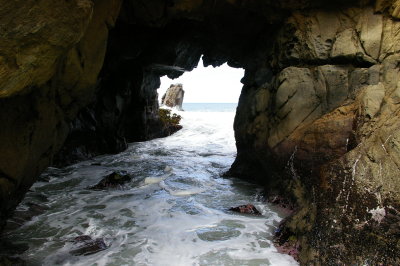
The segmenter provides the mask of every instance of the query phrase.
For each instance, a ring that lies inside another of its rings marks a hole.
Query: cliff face
[[[272,192],[286,196],[296,202],[299,210],[285,224],[284,230],[301,245],[300,260],[304,263],[332,264],[362,262],[398,264],[400,192],[399,104],[400,100],[399,66],[400,58],[400,1],[326,1],[310,0],[294,1],[184,0],[162,1],[135,0],[11,1],[0,1],[0,24],[2,40],[0,48],[0,220],[4,222],[43,169],[53,163],[62,164],[102,153],[117,152],[125,148],[126,143],[161,136],[156,89],[161,75],[176,77],[195,68],[202,53],[204,64],[216,66],[226,62],[231,66],[245,68],[244,84],[234,125],[238,154],[230,174],[263,182]]]
[[[243,175],[265,181],[275,190],[292,195],[299,206],[297,213],[287,221],[285,229],[302,247],[300,258],[302,262],[348,263],[353,262],[361,263],[366,259],[374,263],[399,263],[399,213],[400,193],[399,144],[398,97],[400,89],[399,76],[399,36],[400,23],[386,14],[377,13],[372,7],[342,9],[338,12],[318,10],[295,12],[288,17],[278,34],[269,60],[250,75],[263,75],[267,78],[258,84],[254,83],[256,78],[246,81],[239,103],[235,124],[235,133],[238,149],[238,155],[230,174]],[[264,169],[264,173],[252,172],[254,164]],[[259,73],[264,68],[264,74]]]
[[[43,169],[49,165],[55,152],[59,150],[68,134],[68,122],[74,119],[78,110],[88,103],[94,91],[94,86],[97,81],[97,75],[101,68],[105,52],[109,25],[113,24],[119,11],[120,1],[96,1],[95,7],[91,1],[82,0],[61,2],[50,0],[46,1],[0,1],[1,52],[0,61],[0,152],[0,224],[4,220],[18,203]]]

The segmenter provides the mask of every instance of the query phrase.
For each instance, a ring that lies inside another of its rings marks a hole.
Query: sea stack
[[[177,107],[177,109],[183,111],[182,106],[184,95],[183,85],[181,84],[171,84],[170,86],[162,98],[161,104],[170,107]]]

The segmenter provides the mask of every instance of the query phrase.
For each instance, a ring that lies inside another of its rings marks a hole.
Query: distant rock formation
[[[171,107],[177,107],[179,111],[180,110],[183,110],[182,106],[184,95],[183,85],[181,84],[171,84],[170,86],[164,95],[163,95],[161,103],[166,106]]]

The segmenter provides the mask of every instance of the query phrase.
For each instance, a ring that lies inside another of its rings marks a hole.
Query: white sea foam
[[[205,189],[197,188],[182,190],[174,190],[168,187],[165,183],[166,182],[160,181],[162,182],[159,182],[160,187],[161,187],[167,191],[170,194],[174,196],[188,196],[201,193],[207,190]]]
[[[172,167],[168,166],[167,165],[164,169],[164,172],[169,173],[173,171]]]
[[[144,180],[144,184],[146,185],[159,183],[164,180],[169,176],[171,175],[169,173],[168,175],[164,175],[159,177],[146,177]]]

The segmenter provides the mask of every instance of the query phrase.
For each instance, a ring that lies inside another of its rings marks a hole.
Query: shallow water
[[[31,265],[298,265],[290,256],[278,253],[271,240],[279,222],[283,217],[261,200],[261,188],[240,180],[223,178],[219,175],[228,170],[234,159],[236,151],[232,128],[234,112],[222,112],[182,112],[184,128],[171,137],[144,142],[131,144],[128,150],[116,155],[102,156],[61,169],[49,168],[32,188],[18,209],[23,211],[31,202],[50,208],[45,212],[16,230],[6,233],[5,238],[14,243],[29,243],[29,249],[20,256]],[[106,250],[87,256],[74,256],[69,253],[74,248],[70,240],[79,235],[89,235],[93,238],[103,238],[108,246]],[[115,171],[133,175],[134,179],[123,187],[101,191],[89,190],[88,187],[96,184],[104,176]],[[252,203],[263,213],[261,217],[236,214],[226,209],[248,203]]]

